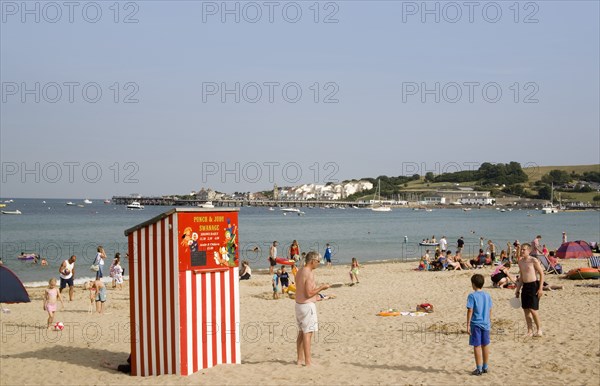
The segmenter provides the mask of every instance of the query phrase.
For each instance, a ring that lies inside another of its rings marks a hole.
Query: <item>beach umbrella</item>
[[[590,247],[586,242],[587,248],[583,246],[577,241],[563,243],[557,250],[556,253],[556,257],[564,259],[575,258],[590,258],[593,254]]]
[[[30,302],[29,296],[20,279],[9,269],[2,265],[0,265],[0,303],[17,303]]]
[[[575,243],[577,243],[582,246],[585,250],[589,250],[590,256],[593,254],[591,246],[585,241],[581,240],[576,240]]]

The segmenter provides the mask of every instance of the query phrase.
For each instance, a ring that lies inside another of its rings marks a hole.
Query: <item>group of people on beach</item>
[[[64,309],[64,303],[61,295],[64,289],[68,287],[69,302],[74,300],[74,280],[76,271],[75,266],[77,259],[77,255],[72,255],[69,259],[62,261],[58,270],[60,281],[58,288],[56,278],[50,278],[48,287],[44,293],[43,309],[48,313],[47,327],[51,330],[57,308],[58,302],[62,304],[62,309]],[[103,246],[97,246],[97,253],[90,270],[95,273],[95,279],[88,281],[83,285],[83,289],[88,291],[90,302],[88,312],[92,313],[95,305],[96,312],[101,315],[104,311],[104,304],[107,299],[106,287],[103,281],[103,268],[107,257]],[[122,290],[124,270],[121,264],[121,257],[120,253],[116,253],[109,269],[109,273],[112,280],[112,288]]]

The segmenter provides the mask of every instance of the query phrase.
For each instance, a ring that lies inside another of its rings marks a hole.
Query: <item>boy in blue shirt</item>
[[[331,267],[332,265],[331,261],[332,253],[331,248],[329,243],[327,243],[324,255],[324,260],[325,258],[328,267]]]
[[[468,295],[467,302],[467,331],[470,335],[469,344],[473,346],[476,365],[476,369],[472,372],[472,375],[481,375],[488,372],[489,345],[490,341],[491,318],[492,300],[490,295],[482,290],[484,283],[484,277],[480,274],[476,274],[471,277],[472,287],[474,291]]]

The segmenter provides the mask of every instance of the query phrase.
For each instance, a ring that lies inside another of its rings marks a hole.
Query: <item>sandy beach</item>
[[[510,308],[509,299],[515,295],[513,290],[491,288],[490,268],[475,270],[486,277],[484,289],[492,295],[493,303],[490,372],[480,377],[469,375],[475,364],[465,329],[467,295],[471,292],[470,277],[475,271],[415,272],[416,263],[390,263],[363,265],[359,285],[329,289],[324,292],[338,297],[317,303],[320,327],[313,344],[313,358],[317,365],[311,368],[296,366],[294,300],[287,298],[273,300],[268,274],[256,273],[251,280],[241,282],[240,289],[242,365],[221,365],[187,376],[133,377],[102,367],[101,362],[125,363],[129,350],[129,290],[109,290],[105,315],[89,314],[87,292],[78,286],[73,303],[66,301],[65,311],[58,311],[55,320],[63,322],[66,327],[62,332],[46,331],[47,314],[42,308],[43,288],[28,288],[32,303],[4,305],[12,311],[1,314],[0,385],[78,384],[106,385],[269,384],[539,384],[600,384],[600,288],[578,286],[598,281],[571,281],[550,274],[547,281],[555,285],[564,285],[564,289],[545,293],[539,309],[545,335],[542,339],[525,337],[525,323],[522,310]],[[375,314],[383,309],[394,308],[412,312],[418,303],[432,303],[436,311],[425,316],[380,317]],[[336,266],[330,269],[321,266],[316,272],[318,282],[349,283],[348,266]],[[585,266],[586,260],[562,261],[566,269]]]

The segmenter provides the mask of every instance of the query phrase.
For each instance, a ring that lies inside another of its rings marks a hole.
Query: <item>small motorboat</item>
[[[83,203],[86,204],[90,204],[94,203],[90,200],[86,198],[86,199],[83,200]]]
[[[210,201],[206,201],[205,203],[198,204],[198,207],[203,208],[208,208],[210,209],[215,208],[214,204]]]
[[[439,243],[435,242],[437,243],[427,242],[419,242],[419,245],[422,246],[430,246],[432,247],[439,246]]]
[[[573,269],[566,273],[566,278],[573,280],[596,279],[600,279],[600,269],[596,268],[585,267]]]
[[[295,208],[282,208],[279,210],[286,212],[292,212],[299,213],[300,211],[299,209]]]
[[[9,215],[20,215],[23,213],[19,210],[14,210],[12,211],[1,211],[2,214]]]
[[[107,200],[109,199],[105,200],[104,199],[104,204],[110,204],[111,202],[111,200]]]
[[[72,202],[70,201],[65,204],[68,206],[74,206],[76,205]]]
[[[465,211],[470,211],[473,209],[469,208],[463,208],[463,211],[467,212]]]
[[[144,209],[144,206],[139,203],[141,202],[133,201],[132,203],[127,205],[127,209],[136,210],[140,210]]]

